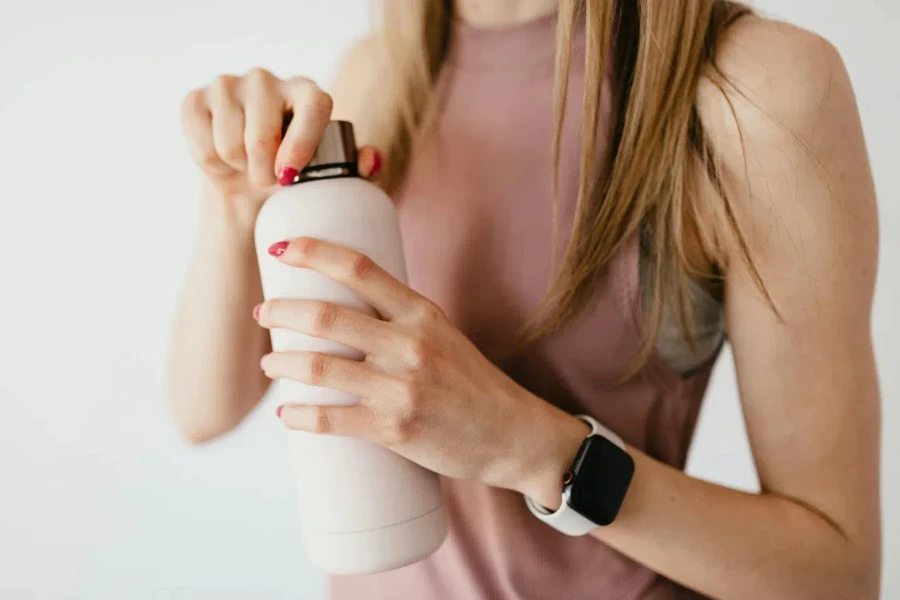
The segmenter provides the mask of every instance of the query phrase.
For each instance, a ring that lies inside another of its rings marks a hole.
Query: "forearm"
[[[789,499],[767,494],[749,494],[693,478],[634,449],[628,449],[635,461],[635,474],[619,515],[613,524],[594,530],[594,537],[659,573],[703,594],[724,600],[765,598],[778,599],[826,598],[863,600],[877,598],[878,574],[877,544],[864,544],[813,510]],[[532,488],[531,495],[543,504],[555,509],[560,503],[561,484],[551,485],[549,481],[558,481],[556,473],[550,473],[543,486]]]
[[[227,215],[211,197],[206,197],[201,229],[182,297],[175,316],[169,366],[169,401],[176,422],[188,438],[197,442],[211,439],[235,427],[257,403],[267,389],[269,381],[259,368],[260,357],[269,350],[268,333],[256,325],[251,315],[253,307],[262,299],[253,241],[252,223],[248,220]]]
[[[713,597],[725,599],[752,598],[842,598],[863,600],[877,598],[877,560],[871,551],[814,510],[789,499],[767,494],[749,494],[693,478],[638,451],[630,450],[636,464],[635,477],[619,517],[611,526],[594,530],[595,537],[668,577]]]

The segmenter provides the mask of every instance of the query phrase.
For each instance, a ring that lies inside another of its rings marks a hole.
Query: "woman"
[[[359,407],[280,406],[279,417],[288,428],[371,439],[442,475],[451,533],[437,554],[393,573],[332,579],[334,598],[877,598],[879,585],[880,524],[878,492],[879,396],[869,329],[877,250],[877,221],[873,188],[852,88],[836,50],[816,35],[714,0],[460,0],[387,3],[384,32],[360,43],[349,55],[329,96],[306,79],[279,80],[264,70],[219,79],[189,95],[183,105],[186,136],[209,182],[199,246],[175,327],[171,398],[175,417],[190,440],[209,440],[235,427],[259,401],[273,378],[289,378],[364,395]],[[262,303],[251,238],[255,212],[279,180],[288,181],[304,166],[329,118],[352,120],[363,143],[360,168],[394,196],[401,218],[412,288],[402,285],[360,254],[321,241],[298,238],[272,248],[273,260],[319,271],[353,288],[379,311],[380,321],[333,305],[276,299]],[[733,350],[746,421],[762,492],[746,494],[692,478],[681,472],[708,376],[726,333]],[[588,414],[625,442],[623,454],[634,467],[632,480],[577,482],[611,497],[610,522],[576,538],[562,534],[546,515],[563,508],[562,491],[590,428],[577,414]],[[364,363],[302,353],[271,353],[266,330],[279,326],[345,343],[366,353]],[[282,140],[282,115],[289,110],[295,117]]]

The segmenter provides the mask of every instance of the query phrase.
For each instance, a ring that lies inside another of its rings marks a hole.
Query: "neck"
[[[543,17],[555,11],[559,0],[454,0],[453,4],[455,16],[468,24],[479,27],[501,27],[514,25]]]

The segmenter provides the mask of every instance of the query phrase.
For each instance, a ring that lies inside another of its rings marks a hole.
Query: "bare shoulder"
[[[352,121],[355,126],[358,141],[361,145],[368,142],[372,116],[379,108],[372,103],[385,96],[384,90],[378,89],[388,80],[384,75],[387,65],[387,53],[383,37],[378,33],[372,33],[357,41],[346,53],[328,90],[334,99],[333,118]]]
[[[701,81],[698,92],[698,109],[704,126],[725,158],[739,158],[740,144],[735,143],[741,136],[749,151],[755,145],[776,143],[785,152],[801,151],[815,143],[814,137],[821,125],[837,116],[856,116],[855,101],[849,79],[838,51],[829,41],[814,33],[786,23],[765,19],[752,15],[740,19],[726,31],[720,41],[714,68]],[[724,77],[724,82],[716,78],[717,72]]]
[[[750,15],[736,21],[722,36],[716,58],[716,68],[703,77],[698,92],[697,107],[703,126],[722,165],[726,188],[735,203],[740,223],[764,258],[778,257],[785,261],[791,249],[804,247],[807,260],[837,252],[836,239],[877,239],[874,192],[855,96],[845,66],[837,49],[825,38],[799,27]],[[871,259],[871,249],[860,243],[854,248]]]
[[[740,19],[727,29],[720,40],[716,60],[717,66],[739,91],[745,94],[763,110],[784,121],[785,125],[804,126],[817,116],[813,110],[842,86],[849,89],[849,83],[839,52],[829,41],[817,34],[790,24],[750,15]],[[701,89],[700,103],[717,100],[713,89]]]

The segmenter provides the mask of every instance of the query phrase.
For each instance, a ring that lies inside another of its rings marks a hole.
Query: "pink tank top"
[[[608,266],[587,309],[556,334],[515,358],[504,358],[517,333],[541,301],[551,276],[552,95],[554,72],[555,20],[552,16],[509,29],[487,30],[456,24],[450,54],[439,81],[440,114],[435,131],[416,146],[414,160],[396,200],[400,211],[411,286],[437,302],[482,352],[525,388],[570,412],[591,414],[624,438],[626,442],[671,465],[682,469],[711,367],[724,336],[721,306],[697,286],[693,292],[700,336],[699,353],[685,353],[683,342],[672,327],[664,325],[653,360],[631,381],[618,382],[641,342],[635,320],[641,301],[641,246],[635,237]],[[332,599],[405,600],[689,598],[697,596],[590,537],[569,538],[532,517],[518,493],[445,477],[443,488],[449,522],[449,538],[435,554],[419,563],[378,575],[333,577],[330,582]],[[575,40],[560,170],[561,223],[572,223],[580,152],[580,105],[583,86],[583,39]],[[607,96],[600,123],[608,122],[611,107]],[[601,149],[609,144],[603,132]]]

